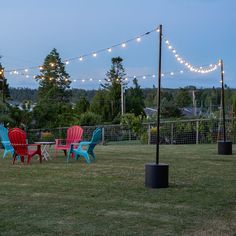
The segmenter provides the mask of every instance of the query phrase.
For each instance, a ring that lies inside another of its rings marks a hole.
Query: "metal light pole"
[[[224,143],[226,141],[225,122],[225,108],[224,93],[224,73],[223,60],[220,60],[221,68],[221,94],[222,106],[222,110],[223,126],[223,139]]]
[[[162,25],[160,25],[158,29],[159,29],[159,39],[158,37],[159,42],[159,46],[158,61],[159,59],[158,68],[158,75],[157,102],[157,122],[156,147],[156,162],[154,163],[147,163],[145,166],[145,186],[151,188],[165,188],[169,186],[168,181],[169,169],[169,165],[167,164],[160,164],[159,161],[159,155],[160,149],[159,151],[160,137],[160,115],[161,85],[161,80],[162,50],[162,37],[163,39],[162,32]]]
[[[224,86],[224,68],[223,61],[221,58],[220,62],[221,70],[221,94],[222,108],[222,112],[223,130],[223,140],[219,141],[218,142],[218,154],[225,155],[231,155],[232,153],[232,142],[226,140],[226,132],[225,115],[225,103]]]
[[[157,126],[156,143],[156,164],[159,164],[159,152],[160,134],[160,104],[161,96],[160,98],[161,86],[161,77],[162,53],[162,25],[160,25],[159,28],[159,58],[158,75],[158,80],[157,97]]]

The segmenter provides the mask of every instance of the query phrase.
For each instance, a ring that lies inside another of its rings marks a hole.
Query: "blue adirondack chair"
[[[85,159],[88,164],[92,161],[90,161],[90,156],[92,156],[95,161],[96,159],[96,157],[93,150],[94,150],[95,146],[101,141],[102,132],[101,128],[97,128],[93,133],[92,138],[90,141],[84,141],[80,142],[77,148],[74,148],[72,143],[70,149],[70,150],[67,156],[67,161],[69,161],[70,157],[71,154],[73,153],[76,160],[81,156],[85,158]]]
[[[4,148],[4,152],[3,157],[4,159],[8,153],[11,153],[13,156],[14,152],[14,149],[11,144],[8,136],[8,130],[2,125],[0,125],[0,136],[2,144]]]

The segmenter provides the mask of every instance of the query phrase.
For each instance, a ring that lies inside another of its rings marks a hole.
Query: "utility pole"
[[[123,117],[124,113],[124,92],[123,89],[124,91],[122,80],[121,82],[121,114]]]

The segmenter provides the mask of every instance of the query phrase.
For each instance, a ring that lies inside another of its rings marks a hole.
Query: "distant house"
[[[37,105],[35,104],[30,104],[30,106],[27,102],[23,103],[17,101],[13,101],[13,100],[8,103],[13,107],[17,107],[21,110],[24,110],[24,108],[22,107],[27,106],[25,107],[29,106],[29,111],[32,112],[34,107]]]
[[[180,109],[183,116],[187,118],[196,117],[202,116],[203,115],[202,110],[201,108],[185,107]]]
[[[145,109],[144,107],[144,112],[147,118],[151,118],[153,114],[157,113],[157,109],[153,109],[153,108],[146,107]]]

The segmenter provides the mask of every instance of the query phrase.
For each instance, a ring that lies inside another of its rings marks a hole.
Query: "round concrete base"
[[[161,164],[151,163],[147,163],[145,166],[145,186],[151,188],[165,188],[169,187],[168,181],[169,171],[169,165],[167,164],[159,163]]]
[[[218,141],[218,154],[221,155],[232,155],[232,142],[228,141]]]

